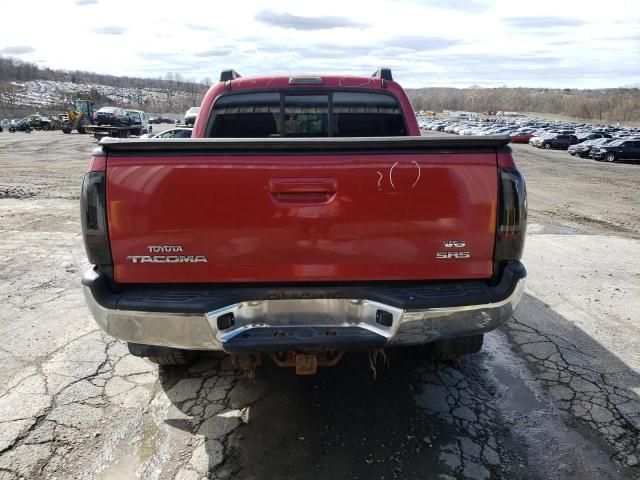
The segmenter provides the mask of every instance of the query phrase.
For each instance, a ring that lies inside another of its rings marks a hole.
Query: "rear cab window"
[[[213,106],[213,111],[206,133],[206,137],[233,138],[294,137],[324,137],[335,136],[346,137],[405,136],[407,131],[401,109],[396,99],[391,95],[377,92],[329,91],[315,90],[311,92],[286,91],[282,92],[255,92],[230,94],[219,97]]]

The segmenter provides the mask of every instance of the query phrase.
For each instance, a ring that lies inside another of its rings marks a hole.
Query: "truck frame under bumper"
[[[349,350],[423,344],[442,339],[475,335],[494,330],[511,317],[523,293],[526,272],[521,263],[515,262],[506,266],[499,282],[492,286],[480,281],[446,282],[407,282],[336,285],[288,286],[127,286],[116,294],[110,290],[105,276],[92,268],[85,275],[82,282],[87,303],[98,325],[111,336],[130,343],[196,350],[215,350],[233,353],[255,353],[280,351]]]

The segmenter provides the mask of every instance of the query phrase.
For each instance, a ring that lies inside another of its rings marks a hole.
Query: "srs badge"
[[[450,251],[448,252],[436,252],[436,259],[469,259],[471,256],[470,252],[466,251]]]
[[[436,252],[436,259],[468,259],[471,257],[471,253],[468,251],[452,250],[454,251],[450,251]],[[464,248],[466,245],[466,241],[462,240],[448,240],[443,242],[443,248]]]

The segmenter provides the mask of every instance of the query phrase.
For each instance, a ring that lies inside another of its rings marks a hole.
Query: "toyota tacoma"
[[[102,330],[128,343],[130,352],[162,364],[187,364],[197,351],[224,351],[242,365],[257,365],[264,354],[280,365],[295,367],[298,373],[314,373],[318,366],[335,364],[346,351],[408,346],[435,358],[448,359],[480,350],[484,333],[493,330],[510,318],[522,295],[526,271],[521,262],[526,226],[526,195],[524,182],[513,161],[508,137],[422,137],[408,97],[387,68],[368,76],[275,76],[243,78],[232,70],[225,71],[204,97],[191,139],[103,139],[91,159],[81,193],[81,215],[84,241],[91,266],[82,279],[89,308]]]

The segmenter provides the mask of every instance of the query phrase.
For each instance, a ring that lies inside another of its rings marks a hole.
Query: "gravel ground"
[[[199,479],[203,478],[266,479],[640,479],[640,196],[640,164],[603,164],[515,144],[515,159],[527,178],[531,216],[525,258],[529,274],[527,292],[515,317],[501,329],[486,336],[484,351],[455,363],[428,363],[403,350],[388,350],[386,362],[378,358],[375,377],[366,354],[349,354],[338,366],[321,370],[315,377],[300,377],[266,363],[252,380],[246,378],[223,356],[205,356],[189,368],[160,368],[128,354],[125,345],[103,334],[91,319],[78,284],[87,265],[80,235],[78,193],[94,140],[88,136],[50,132],[3,134],[0,140],[0,479]]]

